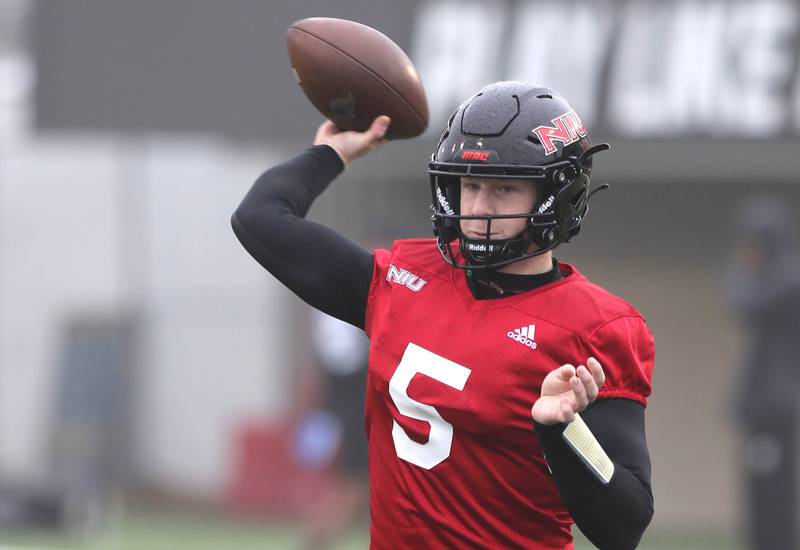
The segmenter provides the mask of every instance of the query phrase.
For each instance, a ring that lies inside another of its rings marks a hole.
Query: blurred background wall
[[[731,243],[730,214],[741,197],[758,190],[778,194],[796,209],[800,201],[800,2],[791,0],[503,1],[303,2],[167,0],[158,3],[0,0],[0,478],[37,482],[51,475],[53,431],[58,427],[67,328],[84,319],[133,318],[140,327],[126,423],[131,483],[212,501],[220,500],[231,475],[234,434],[250,418],[277,418],[290,407],[292,370],[304,360],[303,305],[243,253],[229,228],[228,218],[259,172],[309,144],[320,118],[294,83],[285,51],[284,30],[295,19],[317,15],[351,18],[380,29],[410,53],[426,86],[432,115],[430,130],[417,140],[394,143],[354,165],[312,209],[312,217],[358,240],[388,222],[390,237],[429,235],[426,161],[445,120],[460,101],[489,81],[520,78],[545,83],[569,97],[597,142],[609,140],[613,151],[596,159],[595,178],[612,183],[612,191],[598,196],[583,234],[556,254],[639,307],[657,337],[654,391],[648,414],[656,505],[655,528],[738,530],[737,427],[730,424],[727,407],[741,345],[721,288]]]

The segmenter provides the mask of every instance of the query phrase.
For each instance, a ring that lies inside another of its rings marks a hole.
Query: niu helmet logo
[[[419,292],[427,282],[419,277],[403,269],[399,269],[391,263],[386,278],[387,281],[397,283],[405,286],[415,292]]]
[[[490,153],[489,151],[465,150],[461,152],[460,157],[461,160],[470,160],[484,162],[488,160]]]
[[[555,153],[557,149],[554,142],[560,142],[565,146],[572,144],[587,135],[587,131],[574,111],[575,110],[571,110],[551,120],[554,126],[542,125],[532,130],[544,148],[545,154],[548,155]]]

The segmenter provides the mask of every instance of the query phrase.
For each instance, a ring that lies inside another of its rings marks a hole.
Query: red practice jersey
[[[655,354],[652,337],[640,314],[631,305],[587,280],[574,267],[561,262],[562,279],[531,291],[499,299],[476,300],[469,290],[464,273],[444,262],[433,239],[398,240],[390,251],[377,249],[365,323],[371,345],[366,407],[371,495],[371,546],[373,550],[491,548],[572,549],[571,518],[560,498],[532,426],[531,410],[546,374],[565,363],[580,365],[593,355],[603,367],[607,378],[598,397],[631,399],[646,406]]]

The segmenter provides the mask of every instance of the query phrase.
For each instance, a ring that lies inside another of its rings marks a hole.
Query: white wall
[[[135,437],[136,462],[145,481],[195,495],[213,497],[226,484],[232,427],[243,419],[277,413],[284,403],[282,368],[288,359],[280,342],[286,341],[280,310],[285,307],[283,290],[240,248],[229,226],[229,216],[255,177],[270,162],[265,154],[201,138],[170,139],[147,137],[135,140],[73,135],[9,141],[0,150],[0,474],[19,479],[36,479],[46,473],[46,456],[62,323],[73,314],[133,309],[142,312],[145,321],[144,349]]]
[[[0,462],[3,470],[26,476],[40,472],[44,465],[43,450],[57,358],[60,324],[70,312],[110,308],[115,305],[119,292],[116,282],[113,211],[114,164],[110,147],[98,142],[80,144],[45,142],[6,150],[0,159]]]

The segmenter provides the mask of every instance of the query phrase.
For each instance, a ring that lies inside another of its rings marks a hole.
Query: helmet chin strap
[[[486,239],[473,239],[466,237],[461,237],[460,242],[460,248],[464,256],[473,264],[477,266],[486,267],[496,263],[501,262],[507,259],[511,248],[515,242],[522,242],[522,237],[515,237],[511,239],[496,240]]]
[[[508,239],[473,239],[462,235],[459,240],[461,253],[477,268],[485,267],[489,269],[503,266],[526,257],[532,244],[536,246],[536,241],[532,237],[531,233],[535,228],[529,225],[516,236]],[[491,234],[491,219],[488,219],[487,236]],[[545,253],[548,249],[536,253]],[[536,256],[532,252],[529,257]],[[502,265],[494,265],[500,263]]]

